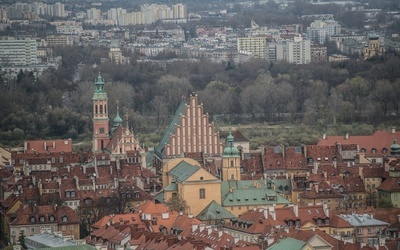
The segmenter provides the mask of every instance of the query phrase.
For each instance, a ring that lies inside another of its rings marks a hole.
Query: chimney
[[[54,211],[57,211],[57,204],[54,204],[53,207]]]
[[[196,231],[198,227],[198,225],[197,224],[193,224],[192,227],[192,232]]]
[[[56,147],[55,141],[53,141],[53,149],[57,148]]]
[[[39,194],[42,195],[43,194],[43,190],[41,180],[39,180],[38,183]]]
[[[314,184],[314,189],[317,194],[319,191],[319,183],[317,182],[315,183]]]
[[[114,174],[113,173],[112,166],[110,166],[110,175]],[[117,161],[118,161],[118,160],[117,159]]]
[[[188,214],[188,218],[191,219],[194,217],[193,214]]]
[[[87,169],[86,165],[83,165],[83,172],[86,176],[87,171],[85,170],[87,170],[86,167]]]
[[[45,140],[44,145],[44,150],[47,150],[47,142]]]
[[[349,133],[347,133],[346,132],[345,137],[346,140],[349,139]]]
[[[65,166],[67,167],[68,174],[69,172],[70,174],[71,166],[70,165]]]
[[[284,230],[285,230],[286,233],[289,233],[289,227],[285,226]]]
[[[283,145],[281,145],[282,158],[285,159],[285,146]]]
[[[311,226],[311,229],[314,233],[315,231],[315,227],[313,226]]]
[[[268,212],[269,212],[267,208],[264,208],[263,211],[264,219],[268,219]]]
[[[146,153],[144,149],[143,150],[140,154],[141,156],[141,167],[142,169],[146,169],[147,168]]]
[[[274,206],[270,206],[269,208],[269,212],[273,220],[276,221],[276,216],[275,207]]]
[[[396,133],[396,129],[394,128],[392,128],[391,131],[392,134],[395,134]]]
[[[199,227],[199,231],[202,232],[205,228],[205,224],[200,224]]]
[[[327,139],[326,133],[324,133],[322,139],[325,140]]]
[[[359,166],[359,170],[358,168],[359,172],[360,179],[361,178],[364,182],[363,168],[364,167]]]
[[[239,237],[235,236],[234,239],[234,244],[237,244],[239,240]]]
[[[298,204],[295,204],[293,208],[293,211],[296,217],[300,216],[299,215],[299,214],[298,211],[299,213],[298,207],[299,209]]]
[[[326,179],[327,181],[327,174],[328,176],[327,171],[324,171],[323,173],[325,181]]]
[[[329,209],[327,205],[327,204],[324,203],[323,206],[323,211],[328,218],[329,216]]]
[[[35,187],[36,185],[36,176],[34,175],[32,175],[32,182]]]
[[[301,149],[302,147],[302,151],[304,158],[308,159],[307,158],[307,149],[306,145],[302,144]]]
[[[78,191],[79,189],[80,191],[79,180],[77,176],[76,176],[72,177],[75,179],[75,183]]]
[[[212,228],[210,227],[206,230],[208,230],[207,233],[209,236],[212,232]]]

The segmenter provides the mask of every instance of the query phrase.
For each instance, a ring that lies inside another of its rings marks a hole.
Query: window
[[[62,163],[63,163],[63,157],[60,157],[59,162]]]
[[[52,222],[56,219],[55,218],[52,214],[49,218],[50,222]]]
[[[74,230],[74,225],[70,225],[70,230]]]
[[[360,228],[358,228],[357,231],[358,234],[362,234],[362,229]]]
[[[66,231],[66,225],[63,225],[62,227],[62,231]]]
[[[35,217],[31,217],[30,220],[31,223],[34,223],[36,221]]]
[[[368,234],[372,234],[373,232],[372,228],[368,228]]]
[[[45,221],[45,217],[43,216],[42,216],[39,218],[40,222],[44,222]]]
[[[199,198],[201,199],[205,199],[206,197],[205,190],[206,189],[203,188],[199,189]]]
[[[394,194],[394,196],[393,197],[396,202],[398,199],[398,194]]]
[[[104,128],[102,127],[100,128],[99,129],[99,133],[104,133]]]
[[[30,230],[31,233],[34,233],[35,232],[35,228],[33,227],[31,227]]]
[[[75,191],[71,191],[70,194],[71,197],[75,197]]]
[[[66,215],[62,217],[62,221],[65,222],[69,221],[68,220],[67,216]]]

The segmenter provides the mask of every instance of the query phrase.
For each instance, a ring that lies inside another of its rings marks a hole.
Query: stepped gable
[[[264,171],[262,155],[261,153],[250,153],[250,157],[247,159],[243,159],[241,162],[241,166],[243,173],[241,173],[241,180],[247,180],[260,179],[264,178],[263,173],[264,175]]]
[[[331,164],[334,162],[341,162],[343,161],[342,157],[340,153],[335,145],[331,146],[331,145],[326,146],[318,145],[313,145],[309,146],[305,146],[307,147],[307,159],[309,163],[311,158],[313,162],[318,163],[322,165],[327,164]]]
[[[196,94],[192,94],[188,100],[182,100],[170,124],[164,134],[159,144],[155,149],[155,157],[159,162],[167,158],[171,158],[182,157],[184,154],[201,153],[205,156],[219,156],[222,154],[224,146],[219,137],[219,133],[215,131],[214,123],[209,122],[209,116],[204,113],[203,105],[198,103],[198,97]]]

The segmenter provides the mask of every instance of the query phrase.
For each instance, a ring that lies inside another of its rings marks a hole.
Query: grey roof
[[[214,200],[207,206],[207,207],[202,210],[196,218],[197,218],[202,221],[216,220],[227,219],[231,219],[235,218],[235,216],[219,204]]]
[[[57,236],[46,232],[44,233],[35,235],[27,237],[26,238],[26,243],[28,247],[33,248],[49,248],[70,247],[76,247],[72,249],[87,249],[85,248],[81,248],[79,247],[86,246],[88,245],[78,245],[77,241],[71,240],[64,240],[61,236]],[[96,249],[94,248],[89,248],[92,249]]]
[[[370,226],[387,226],[390,224],[389,223],[375,219],[374,219],[372,215],[368,214],[340,214],[339,216],[348,222],[353,226],[355,227]]]
[[[256,181],[248,180],[242,181],[223,181],[221,184],[221,190],[222,204],[224,207],[231,206],[256,205],[262,205],[285,204],[290,204],[290,201],[284,198],[272,189],[268,189],[266,183],[260,180]]]
[[[200,167],[198,166],[194,166],[190,164],[183,160],[181,162],[177,164],[174,168],[169,171],[168,170],[168,174],[173,176],[178,182],[183,182],[200,169]]]
[[[159,144],[156,148],[155,151],[155,155],[161,159],[163,158],[164,154],[164,148],[165,144],[169,144],[170,142],[170,135],[175,133],[175,125],[181,124],[180,123],[180,119],[181,115],[185,115],[186,111],[185,107],[187,103],[187,101],[186,100],[182,100],[176,111],[174,116],[163,136]]]

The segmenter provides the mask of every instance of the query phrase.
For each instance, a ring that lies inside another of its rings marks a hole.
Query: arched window
[[[103,114],[103,107],[104,106],[100,105],[100,114]]]
[[[52,222],[56,219],[55,218],[52,214],[49,218],[50,222]]]
[[[386,154],[387,152],[387,148],[383,148],[382,151],[383,154]]]
[[[45,217],[44,216],[40,216],[39,220],[40,222],[44,222],[45,221]]]
[[[372,154],[376,154],[377,153],[377,149],[376,148],[372,148],[371,151]]]
[[[365,148],[361,148],[361,152],[365,153],[366,151],[366,149]]]
[[[31,223],[35,223],[36,222],[36,218],[35,217],[31,217],[30,220]]]
[[[99,106],[95,105],[95,114],[98,114],[98,107]]]
[[[65,214],[62,218],[63,223],[64,222],[67,222],[68,220],[67,216]]]

